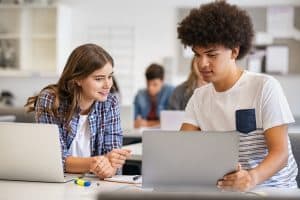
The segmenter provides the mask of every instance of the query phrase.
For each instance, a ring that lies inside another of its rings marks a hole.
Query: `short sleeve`
[[[264,84],[262,91],[262,115],[263,129],[264,131],[270,128],[281,125],[286,124],[293,123],[294,119],[285,96],[279,82],[274,78],[270,77]]]
[[[140,110],[139,101],[139,93],[137,94],[136,95],[134,99],[134,118],[135,120],[138,116],[139,115],[141,114]]]

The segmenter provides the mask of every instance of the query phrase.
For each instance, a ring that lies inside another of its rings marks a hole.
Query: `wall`
[[[31,77],[0,77],[0,92],[6,90],[10,91],[12,92],[14,96],[14,100],[13,102],[15,106],[22,106],[25,104],[28,97],[32,96],[37,93],[48,84],[52,84],[57,82],[58,78],[54,77],[37,77],[33,76]]]
[[[71,19],[72,27],[71,42],[72,48],[86,42],[87,37],[86,32],[87,29],[96,25],[111,26],[127,26],[134,27],[135,32],[134,47],[134,59],[133,74],[135,86],[134,90],[145,86],[144,75],[144,70],[147,65],[154,61],[162,63],[166,62],[177,75],[171,78],[172,83],[178,83],[186,77],[186,73],[178,73],[177,62],[178,50],[181,44],[177,40],[176,28],[178,23],[177,12],[179,8],[185,8],[198,7],[201,2],[210,2],[206,0],[151,0],[109,0],[60,0],[60,2],[69,6],[72,11],[72,15]],[[0,77],[0,91],[7,88],[16,91],[16,103],[21,106],[27,97],[31,95],[50,82],[55,82],[56,78],[17,78],[10,78]],[[233,0],[228,2],[236,3],[243,6],[291,5],[300,5],[300,0],[275,0],[271,1],[251,0]],[[299,84],[298,78],[290,80],[295,82],[291,86]],[[292,104],[298,101],[295,101],[293,95],[290,96]],[[300,116],[300,111],[296,109]]]
[[[177,39],[176,27],[179,19],[177,16],[179,8],[198,7],[200,3],[211,2],[207,0],[164,0],[166,1],[154,0],[150,1],[146,0],[112,0],[108,1],[98,0],[61,0],[61,2],[66,4],[72,8],[72,45],[73,47],[86,42],[86,31],[89,27],[97,25],[120,26],[131,26],[135,28],[134,71],[134,81],[136,86],[135,90],[141,87],[145,86],[144,75],[144,69],[153,61],[162,63],[166,60],[174,60],[165,64],[171,64],[171,71],[176,73],[179,72],[177,65],[178,47],[180,45]],[[245,6],[253,5],[257,6],[278,5],[300,5],[300,2],[296,0],[274,0],[270,1],[250,0],[244,0],[242,1],[234,0],[229,1],[230,2]],[[183,78],[173,77],[170,82],[176,83]],[[185,76],[187,72],[180,71],[181,75]]]
[[[293,115],[299,118],[300,116],[300,95],[298,94],[299,89],[296,89],[299,87],[300,81],[300,75],[288,75],[286,76],[274,76],[281,84],[282,87],[289,104],[290,108],[292,111]]]

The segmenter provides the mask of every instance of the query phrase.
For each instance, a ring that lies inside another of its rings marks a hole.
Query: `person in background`
[[[210,83],[195,90],[187,105],[185,112],[186,116],[181,131],[228,131],[237,130],[240,137],[239,154],[239,164],[235,172],[225,175],[216,183],[218,188],[232,190],[247,191],[257,186],[285,188],[297,188],[296,178],[298,170],[292,151],[288,134],[288,124],[293,123],[294,119],[285,96],[279,82],[271,76],[247,71],[237,65],[236,60],[244,57],[251,47],[254,34],[252,22],[248,14],[237,6],[228,4],[224,1],[217,1],[207,4],[203,4],[197,9],[192,9],[188,16],[179,23],[178,32],[178,37],[185,46],[190,46],[194,52],[198,66],[204,80]]]
[[[116,96],[120,104],[121,104],[121,94],[120,89],[117,83],[115,76],[112,77],[113,84],[110,90],[110,94],[111,93]]]
[[[191,70],[187,80],[182,83],[175,88],[169,100],[169,104],[168,109],[171,110],[184,110],[186,106],[188,101],[192,95],[195,89],[202,86],[206,84],[206,81],[204,81],[199,71],[197,63],[195,62],[195,58],[194,56],[191,62]]]
[[[164,69],[161,65],[155,64],[151,64],[146,70],[145,74],[147,83],[147,88],[139,90],[135,97],[134,102],[134,114],[135,120],[134,124],[135,128],[159,126],[160,124],[159,118],[161,110],[167,109],[169,98],[173,91],[173,87],[164,83]]]
[[[72,173],[83,173],[92,172],[101,179],[112,176],[118,172],[130,154],[130,151],[121,149],[122,143],[122,131],[120,125],[120,117],[119,104],[117,98],[109,92],[112,86],[113,68],[113,59],[104,49],[94,44],[85,44],[76,48],[70,55],[60,78],[56,84],[49,85],[43,89],[37,96],[29,97],[26,105],[29,112],[34,110],[37,123],[55,124],[59,127],[60,140],[62,152],[62,161],[65,172]]]

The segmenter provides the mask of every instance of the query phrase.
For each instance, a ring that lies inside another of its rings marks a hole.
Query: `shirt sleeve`
[[[140,114],[142,117],[140,102],[141,101],[140,98],[140,92],[138,92],[135,97],[134,102],[134,119],[136,119]]]
[[[173,110],[180,110],[180,99],[178,93],[179,95],[178,91],[180,91],[176,88],[171,95],[169,99],[169,102],[168,109]]]
[[[52,107],[54,102],[54,96],[46,92],[42,92],[40,96],[38,98],[35,107],[35,118],[37,123],[54,124],[58,125],[59,131],[59,138],[61,146],[62,158],[62,162],[64,170],[66,169],[65,163],[65,159],[71,154],[68,151],[66,141],[63,136],[64,132],[61,124],[57,117],[54,117],[50,110],[51,110]]]
[[[104,135],[104,139],[102,148],[102,153],[105,154],[109,152],[113,149],[120,148],[122,147],[123,137],[121,126],[120,115],[120,110],[119,106],[118,101],[114,96],[112,102],[106,112],[105,128]]]
[[[262,113],[263,129],[264,131],[270,128],[281,125],[286,124],[293,123],[294,119],[285,96],[279,82],[276,79],[271,77],[271,78],[266,81],[263,87],[262,94]]]
[[[196,105],[197,101],[197,97],[195,91],[194,93],[191,97],[187,104],[186,108],[185,109],[185,116],[183,122],[184,123],[190,124],[196,126],[200,128],[198,123],[197,122],[196,114],[196,110],[198,110]]]

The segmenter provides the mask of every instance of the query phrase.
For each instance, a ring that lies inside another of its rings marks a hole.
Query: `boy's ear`
[[[237,56],[238,58],[240,48],[238,47],[234,47],[232,50],[232,54],[231,58],[233,59],[237,59]]]

